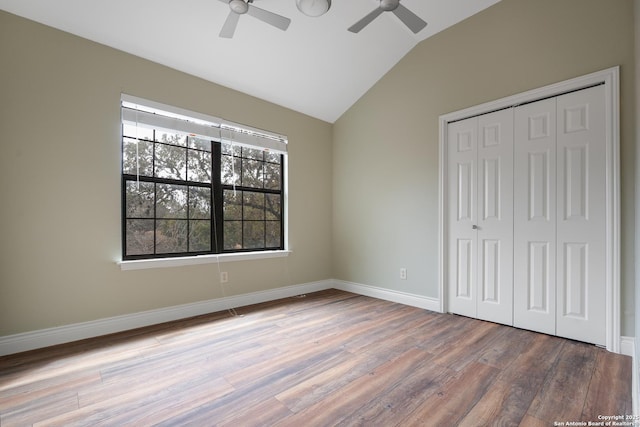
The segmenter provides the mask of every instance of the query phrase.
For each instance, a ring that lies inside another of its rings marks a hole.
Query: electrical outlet
[[[400,279],[405,280],[407,279],[407,269],[405,268],[401,268],[400,271]]]
[[[228,274],[228,272],[220,272],[220,282],[223,283],[227,283],[229,279]]]

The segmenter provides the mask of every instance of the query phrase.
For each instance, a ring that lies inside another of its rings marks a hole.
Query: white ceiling
[[[255,0],[255,6],[289,17],[292,21],[286,33],[247,15],[241,16],[233,39],[219,38],[218,34],[229,12],[228,5],[216,0],[0,0],[1,9],[237,90],[328,122],[333,123],[408,52],[419,42],[494,4],[500,0],[401,0],[402,4],[428,22],[428,26],[416,35],[407,29],[396,16],[387,11],[356,35],[346,29],[376,8],[380,0],[334,0],[329,13],[317,18],[307,17],[297,10],[294,0]]]

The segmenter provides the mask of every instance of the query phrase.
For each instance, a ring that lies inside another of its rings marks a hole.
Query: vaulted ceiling
[[[379,6],[379,0],[335,0],[327,13],[319,17],[308,17],[299,11],[294,0],[255,0],[252,5],[291,18],[291,23],[285,32],[248,15],[241,15],[233,38],[220,38],[219,34],[230,11],[228,4],[221,0],[0,0],[0,9],[176,69],[331,123],[337,119],[419,42],[494,4],[500,0],[400,0],[402,4],[429,24],[415,35],[392,13],[386,11],[356,35],[346,29]]]

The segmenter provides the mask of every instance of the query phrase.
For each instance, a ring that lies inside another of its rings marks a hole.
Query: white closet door
[[[449,213],[449,311],[459,314],[509,325],[513,324],[513,119],[513,111],[509,109],[453,123],[448,127]]]
[[[513,139],[514,135],[513,108],[478,116],[478,198],[477,223],[478,273],[477,318],[509,325],[513,325]]]
[[[556,127],[556,99],[547,99],[515,108],[514,168],[515,172],[514,191],[514,326],[555,335],[556,313]]]
[[[557,97],[557,160],[558,164],[557,247],[557,335],[604,346],[606,338],[606,328],[604,304],[606,296],[605,289],[606,256],[605,213],[605,155],[605,129],[604,86],[590,88]]]
[[[472,317],[476,317],[477,311],[476,305],[477,297],[477,233],[475,227],[477,219],[477,118],[472,118],[449,124],[448,129],[448,225],[448,279],[449,283],[448,308],[450,312]]]

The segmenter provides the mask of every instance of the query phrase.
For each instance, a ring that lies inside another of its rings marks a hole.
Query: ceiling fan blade
[[[427,26],[427,23],[418,16],[401,4],[399,4],[397,8],[392,12],[414,33],[417,33]]]
[[[223,26],[219,36],[225,38],[232,38],[236,29],[240,15],[232,11],[230,11],[228,16]]]
[[[288,27],[291,21],[290,19],[285,17],[268,11],[249,4],[248,12],[246,13],[264,22],[282,30],[286,30]]]
[[[348,28],[348,31],[355,33],[357,33],[363,29],[363,28],[369,24],[377,17],[385,11],[381,8],[377,8],[352,26]]]

